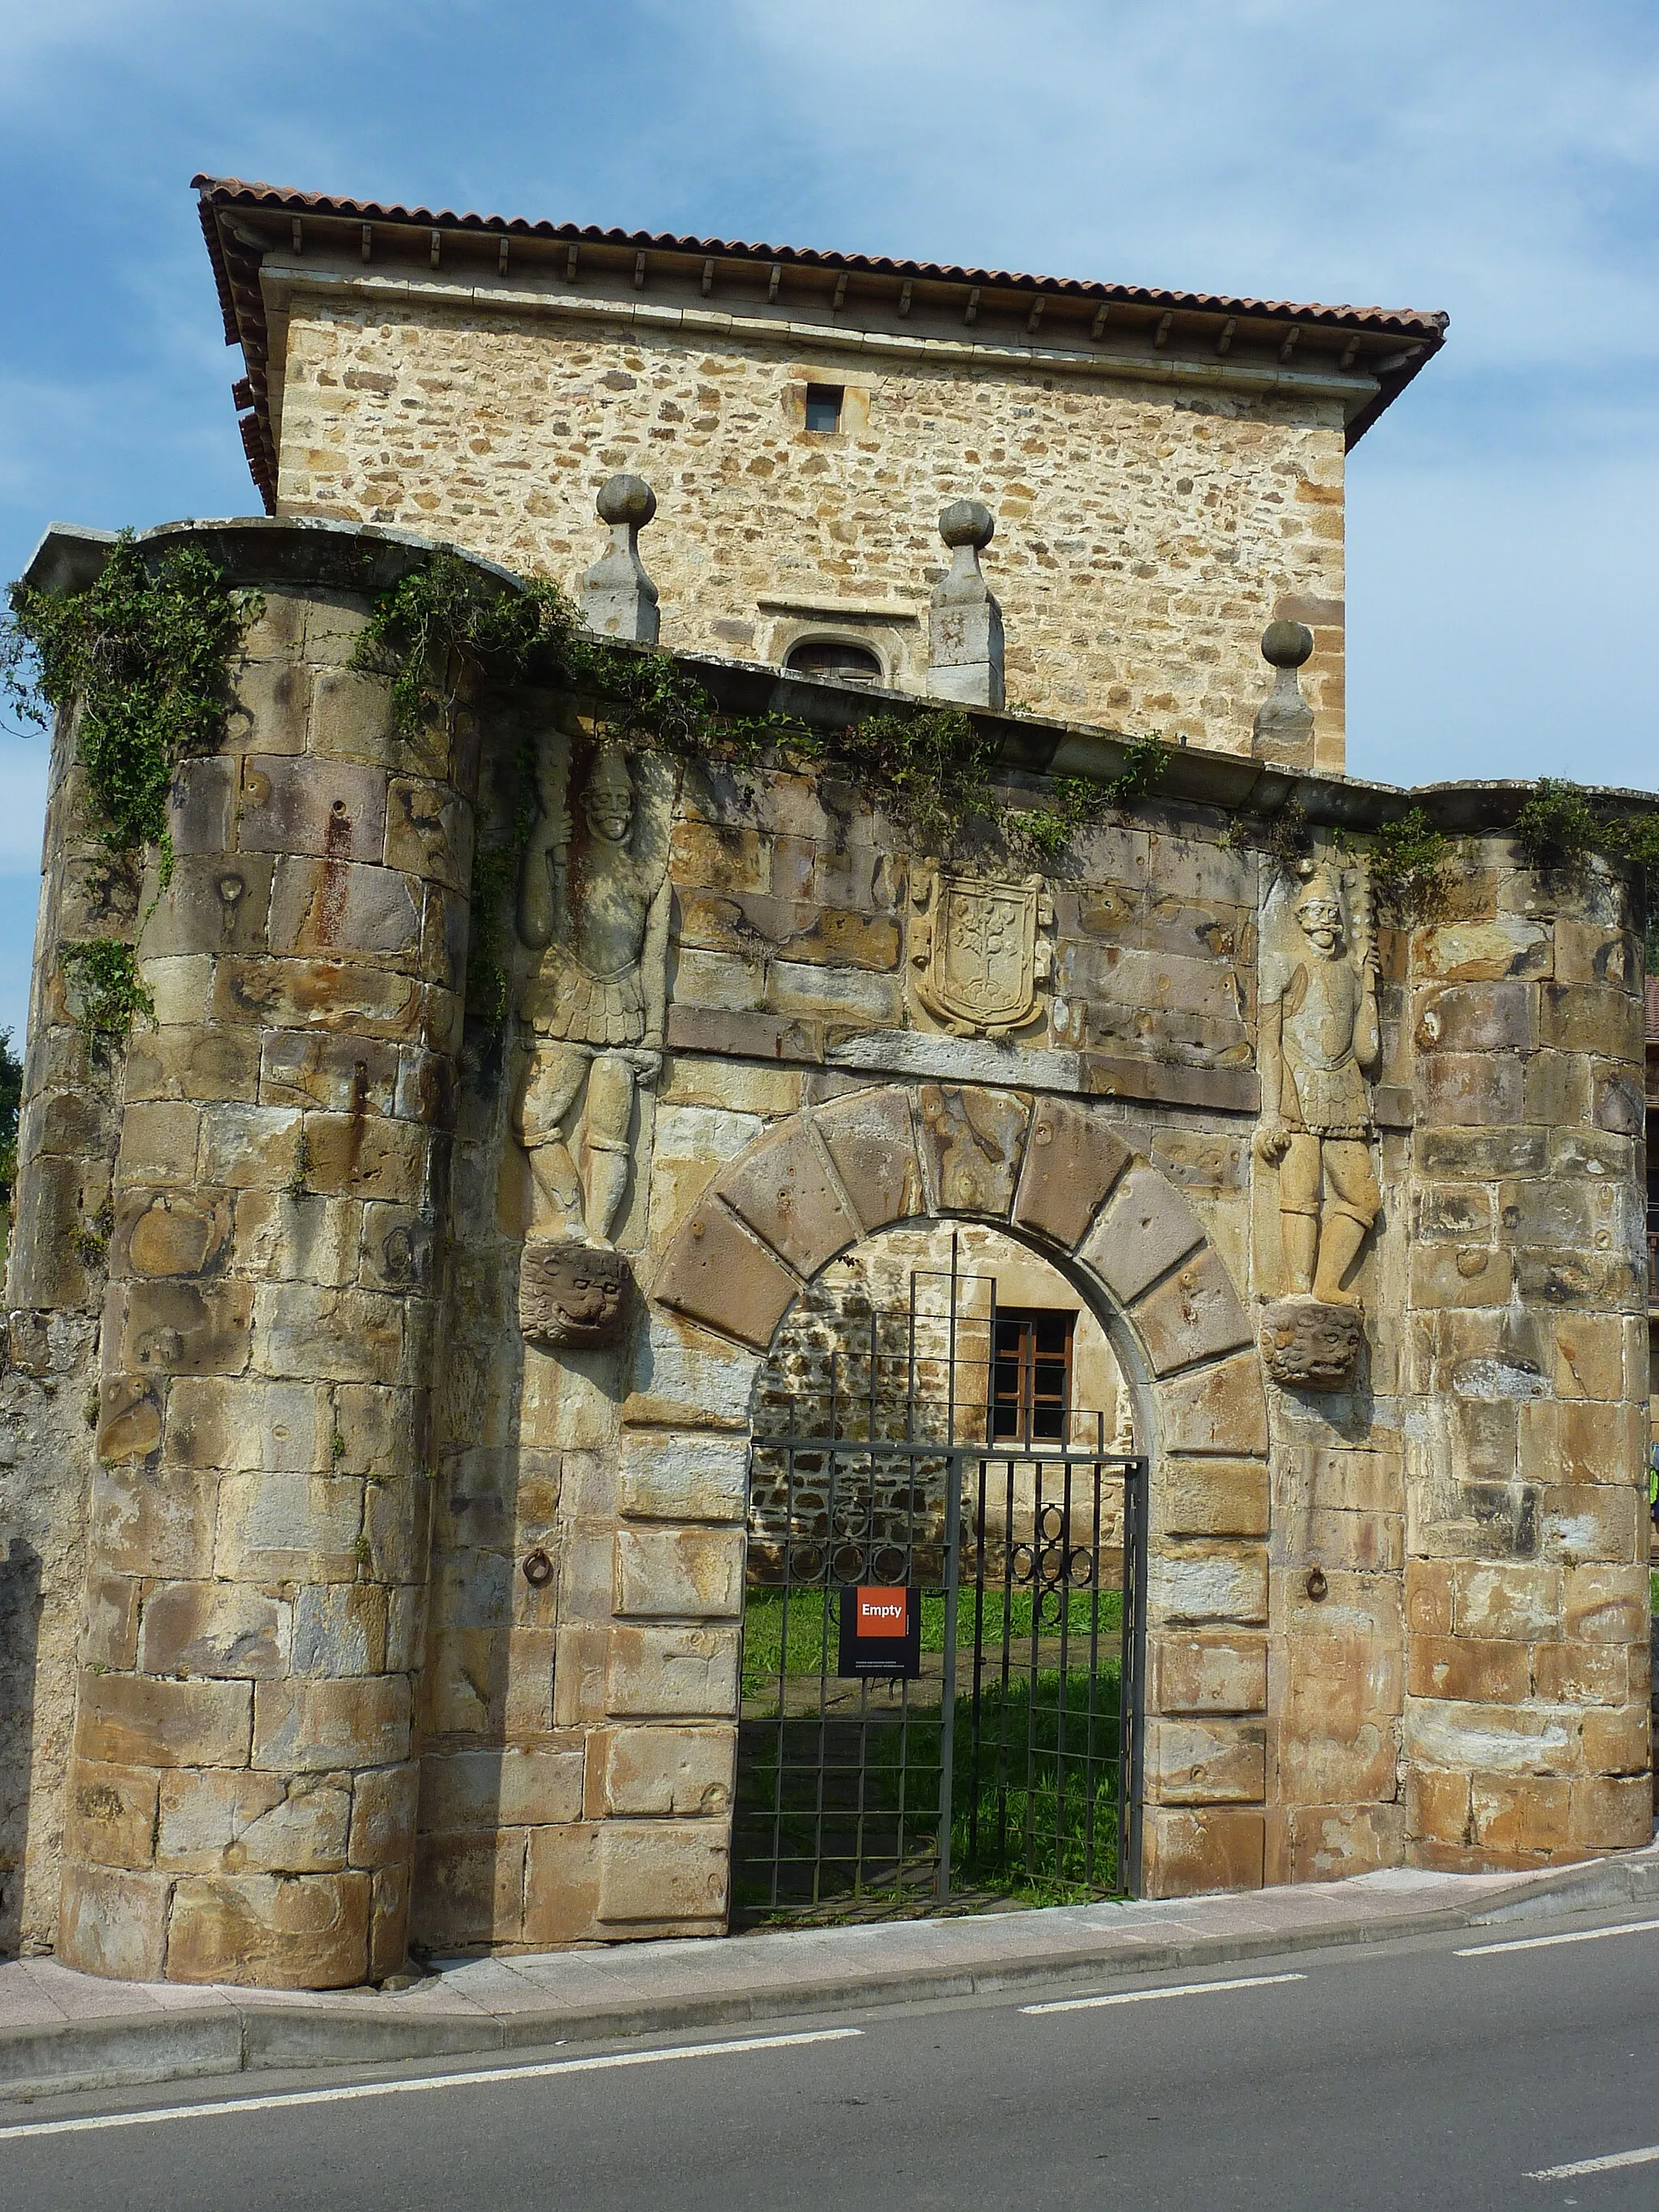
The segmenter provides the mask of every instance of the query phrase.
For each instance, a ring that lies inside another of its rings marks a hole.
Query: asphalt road
[[[1659,2208],[1659,1920],[1601,1916],[1268,1960],[1182,1981],[1170,1976],[774,2023],[761,2032],[562,2047],[486,2063],[275,2075],[0,2106],[0,2205],[8,2212],[207,2212],[395,2207],[395,2212],[914,2212],[982,2207],[1164,2212],[1359,2212],[1421,2206],[1444,2212],[1577,2205],[1605,2212]],[[1562,2175],[1547,2170],[1639,2152],[1646,2158]]]

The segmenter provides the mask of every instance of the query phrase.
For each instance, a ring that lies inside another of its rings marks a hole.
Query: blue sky
[[[1350,768],[1393,781],[1548,774],[1654,786],[1650,651],[1659,461],[1653,367],[1659,330],[1659,13],[1648,0],[286,0],[280,9],[181,0],[0,0],[0,170],[9,208],[0,326],[0,570],[15,574],[48,520],[115,526],[253,507],[228,392],[240,357],[226,350],[187,179],[198,168],[368,197],[1274,296],[1449,309],[1450,343],[1352,458],[1349,509]],[[0,737],[0,1021],[21,1030],[38,864],[44,744]]]

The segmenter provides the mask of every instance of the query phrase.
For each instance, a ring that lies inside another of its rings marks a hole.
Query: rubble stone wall
[[[1258,643],[1271,619],[1305,621],[1316,641],[1303,681],[1316,715],[1310,767],[1339,773],[1343,766],[1344,428],[1336,400],[1187,393],[1081,375],[934,363],[920,343],[894,359],[803,351],[799,337],[690,346],[678,335],[378,297],[363,304],[307,294],[302,279],[291,299],[283,386],[277,510],[410,527],[574,588],[605,545],[593,498],[613,471],[640,473],[659,500],[642,552],[662,594],[663,642],[680,651],[778,663],[798,638],[830,635],[865,639],[895,689],[927,690],[928,595],[946,566],[937,525],[944,505],[963,495],[986,501],[998,526],[984,566],[1006,619],[1008,697],[1036,712],[1249,753],[1253,719],[1269,687]],[[843,428],[830,434],[805,428],[808,382],[844,386]]]

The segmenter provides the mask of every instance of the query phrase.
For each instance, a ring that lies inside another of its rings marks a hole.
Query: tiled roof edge
[[[1053,295],[1218,313],[1293,318],[1328,328],[1356,329],[1438,342],[1449,323],[1445,312],[1271,301],[981,269],[833,252],[416,207],[302,191],[264,183],[198,173],[191,184],[202,196],[204,223],[209,207],[242,208],[504,235],[781,264],[787,265],[955,283],[1042,291]]]

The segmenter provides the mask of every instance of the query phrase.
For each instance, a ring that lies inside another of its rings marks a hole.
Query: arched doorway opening
[[[1140,1722],[1147,1482],[1132,1390],[1091,1301],[1051,1263],[1005,1231],[980,1222],[912,1219],[860,1240],[808,1282],[780,1323],[755,1380],[732,1893],[734,1919],[842,1919],[1012,1901],[1057,1902],[1118,1894],[1138,1887]]]

